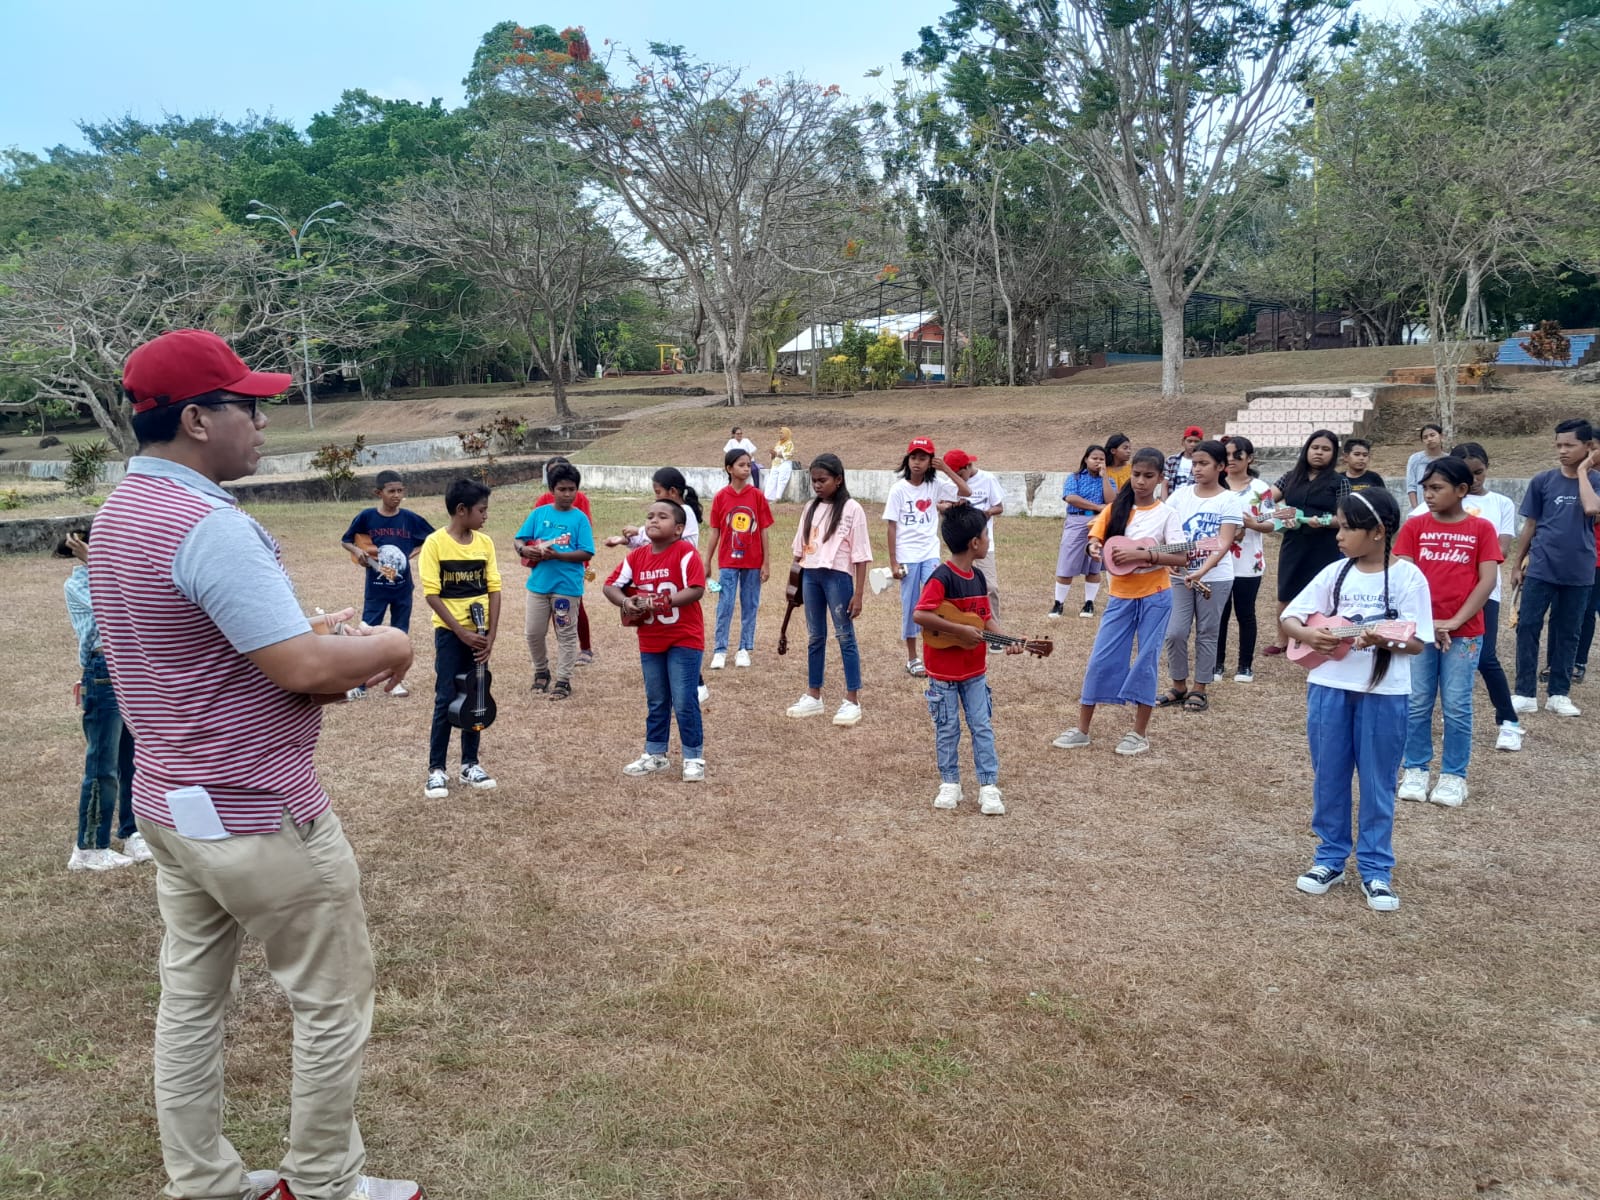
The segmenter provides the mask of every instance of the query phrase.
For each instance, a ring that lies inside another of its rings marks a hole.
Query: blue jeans
[[[1172,612],[1172,589],[1163,589],[1150,596],[1134,599],[1111,597],[1100,623],[1083,680],[1080,703],[1084,705],[1115,704],[1154,705],[1157,698],[1160,653]]]
[[[802,572],[802,595],[809,637],[807,651],[809,688],[821,689],[824,679],[828,620],[831,616],[840,649],[847,693],[858,690],[861,685],[860,657],[849,607],[854,594],[854,578],[850,573],[830,569],[808,568]]]
[[[1481,649],[1481,637],[1461,638],[1452,636],[1449,650],[1441,653],[1432,642],[1411,662],[1411,690],[1403,766],[1408,769],[1428,769],[1433,759],[1432,721],[1435,697],[1439,698],[1443,713],[1444,734],[1441,773],[1465,778],[1470,761],[1474,679]]]
[[[1518,717],[1513,708],[1509,683],[1497,653],[1500,601],[1490,600],[1484,606],[1485,629],[1478,664],[1478,674],[1482,679],[1494,709],[1496,726],[1507,722],[1518,723]]]
[[[84,771],[80,789],[76,846],[80,849],[104,849],[109,847],[114,810],[117,817],[117,837],[125,839],[137,831],[131,802],[133,775],[134,739],[121,717],[104,655],[94,654],[84,668],[81,683],[82,727],[87,742]]]
[[[648,708],[647,712],[645,753],[664,756],[668,749],[673,715],[677,720],[683,759],[700,759],[704,757],[702,725],[698,699],[698,684],[702,651],[693,647],[673,646],[663,652],[640,652]]]
[[[1539,643],[1547,612],[1549,616],[1547,655],[1549,674],[1547,689],[1548,696],[1565,695],[1570,691],[1572,668],[1576,659],[1583,610],[1592,589],[1590,585],[1556,585],[1530,576],[1524,578],[1518,619],[1516,665],[1516,695],[1532,698],[1537,696]]]
[[[934,724],[937,765],[942,783],[960,784],[959,750],[961,730],[961,710],[965,710],[972,743],[974,764],[980,785],[997,784],[999,767],[991,721],[991,695],[985,674],[973,679],[957,682],[929,679],[925,695]]]
[[[436,627],[434,631],[436,683],[434,708],[430,733],[429,770],[445,770],[452,727],[448,718],[448,708],[455,694],[455,675],[471,670],[475,665],[471,649],[449,629]],[[478,762],[481,731],[463,728],[461,732],[461,765],[465,767]]]
[[[414,594],[410,586],[400,589],[390,589],[376,593],[369,589],[364,596],[362,619],[364,623],[373,626],[381,625],[387,610],[392,627],[408,631],[413,605]]]
[[[1389,879],[1394,863],[1392,842],[1396,778],[1402,756],[1408,699],[1403,695],[1385,695],[1309,684],[1307,697],[1309,749],[1314,772],[1312,828],[1319,840],[1315,863],[1342,872],[1351,853],[1352,772],[1359,780],[1358,840],[1354,848],[1361,879]]]
[[[913,563],[901,562],[907,574],[900,582],[900,592],[902,612],[902,638],[916,638],[922,630],[914,621],[913,614],[924,587],[933,572],[940,563],[936,558]]]
[[[718,577],[722,588],[716,601],[714,653],[726,653],[728,645],[734,610],[736,592],[740,611],[740,631],[739,648],[747,651],[754,650],[757,615],[761,591],[760,568],[720,568]]]

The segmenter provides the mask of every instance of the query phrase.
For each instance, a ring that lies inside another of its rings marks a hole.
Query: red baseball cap
[[[1204,438],[1204,432],[1201,427],[1192,425],[1185,430],[1183,436],[1184,438],[1195,437]]]
[[[961,449],[950,449],[944,456],[944,460],[947,466],[956,471],[962,470],[978,461],[976,456]]]
[[[133,412],[138,415],[160,406],[178,404],[210,392],[222,390],[260,399],[286,393],[294,379],[289,373],[253,372],[221,337],[206,330],[186,329],[167,332],[138,347],[128,356],[124,367],[123,386],[132,401]]]
[[[925,437],[918,437],[911,440],[907,449],[907,455],[921,451],[932,456],[936,454],[934,442],[930,439]]]

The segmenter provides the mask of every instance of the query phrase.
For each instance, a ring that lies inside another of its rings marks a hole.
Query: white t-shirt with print
[[[896,480],[886,501],[883,518],[895,525],[895,560],[900,563],[917,563],[940,558],[938,535],[939,512],[937,506],[940,493],[939,480],[929,475],[921,484],[915,485],[904,479]]]
[[[1004,503],[1006,498],[1004,489],[994,474],[978,469],[966,481],[970,493],[965,502],[983,511]],[[946,478],[940,478],[938,502],[947,503],[961,499],[954,484]],[[994,517],[989,517],[987,524],[991,555],[994,549]]]
[[[1387,618],[1384,600],[1385,572],[1364,573],[1353,566],[1345,576],[1336,601],[1332,594],[1334,584],[1350,560],[1343,558],[1322,569],[1305,589],[1288,604],[1282,616],[1303,620],[1314,613],[1332,614],[1352,623],[1366,624]],[[1385,678],[1369,689],[1376,650],[1353,647],[1342,660],[1330,660],[1309,671],[1309,681],[1328,687],[1386,695],[1410,695],[1410,655],[1393,652]],[[1425,645],[1433,640],[1432,604],[1428,584],[1420,569],[1410,562],[1392,560],[1388,571],[1389,607],[1395,611],[1395,619],[1415,623],[1417,636]]]
[[[1497,538],[1517,535],[1520,519],[1516,503],[1501,493],[1487,491],[1482,495],[1469,495],[1463,498],[1462,506],[1469,516],[1477,516],[1489,521],[1494,527]],[[1496,584],[1487,601],[1499,602],[1502,597],[1502,583],[1500,569],[1497,565]],[[1407,515],[1407,519],[1424,515],[1429,511],[1426,504],[1421,503]]]
[[[1237,543],[1241,547],[1235,570],[1235,578],[1261,577],[1264,573],[1264,533],[1245,527]],[[1265,522],[1276,507],[1272,499],[1270,483],[1252,476],[1246,489],[1231,493],[1239,500],[1244,517]]]
[[[1222,524],[1231,524],[1243,529],[1243,511],[1239,496],[1224,488],[1214,496],[1200,497],[1192,484],[1178,489],[1167,502],[1176,514],[1183,530],[1182,540],[1189,541],[1220,537]],[[1223,556],[1204,578],[1209,583],[1232,582],[1235,572],[1232,551]],[[1188,570],[1197,569],[1213,551],[1196,549],[1189,557]]]

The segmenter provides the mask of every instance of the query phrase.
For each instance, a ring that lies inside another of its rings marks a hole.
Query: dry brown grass
[[[866,601],[864,722],[852,731],[782,715],[804,684],[804,648],[775,656],[777,605],[768,599],[754,669],[711,674],[706,784],[626,780],[618,768],[639,751],[644,711],[633,637],[594,603],[598,664],[578,674],[576,698],[559,708],[531,698],[516,597],[495,660],[502,718],[483,743],[501,790],[421,799],[429,699],[377,699],[329,710],[319,765],[361,859],[381,985],[360,1111],[375,1171],[419,1176],[441,1200],[777,1198],[1261,1198],[1322,1194],[1421,1200],[1482,1195],[1548,1200],[1600,1194],[1596,1112],[1597,872],[1588,773],[1594,719],[1531,718],[1526,752],[1498,757],[1480,720],[1470,803],[1459,811],[1404,805],[1396,834],[1401,911],[1373,915],[1350,887],[1313,899],[1292,888],[1312,851],[1300,676],[1268,660],[1253,688],[1221,683],[1208,715],[1156,714],[1151,755],[1127,762],[1110,754],[1127,717],[1104,710],[1086,752],[1048,746],[1073,715],[1091,623],[1054,622],[1055,658],[996,660],[992,671],[1007,817],[935,812],[929,722],[919,686],[903,675],[893,592]],[[0,1196],[153,1196],[162,1181],[149,1092],[158,921],[148,869],[90,878],[65,872],[81,749],[69,698],[73,657],[55,560],[8,559],[8,596],[33,616],[13,637],[3,693],[17,747],[5,777],[0,961],[9,1021],[1,1046]],[[286,1127],[290,1023],[257,954],[250,954],[229,1040],[229,1134],[252,1163],[275,1163]],[[346,506],[262,507],[309,607],[355,600],[359,579],[334,544]],[[1003,521],[998,542],[1013,629],[1043,632],[1057,529],[1052,521]],[[506,488],[494,498],[490,529],[504,545],[531,494]],[[604,499],[600,525],[617,525],[638,506]],[[826,697],[839,698],[840,668],[831,650]]]

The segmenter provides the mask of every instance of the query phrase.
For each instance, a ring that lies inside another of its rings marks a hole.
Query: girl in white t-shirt
[[[1227,453],[1219,441],[1205,440],[1196,445],[1189,460],[1193,483],[1180,487],[1168,501],[1181,523],[1183,541],[1197,543],[1196,549],[1189,554],[1183,576],[1186,586],[1174,590],[1172,614],[1165,640],[1172,685],[1160,702],[1161,707],[1182,706],[1185,711],[1205,712],[1210,704],[1205,691],[1216,675],[1218,628],[1234,582],[1234,546],[1243,528],[1243,515],[1238,496],[1219,483]],[[1189,688],[1188,643],[1192,627],[1195,635],[1194,686]],[[1197,589],[1203,582],[1209,594]]]
[[[938,533],[940,488],[937,473],[943,473],[963,499],[972,493],[966,481],[937,457],[933,440],[921,436],[912,440],[897,472],[901,477],[891,488],[882,517],[888,523],[887,546],[891,574],[901,582],[902,633],[907,653],[906,673],[919,678],[926,674],[916,646],[920,629],[912,616],[925,584],[940,560]]]
[[[1373,488],[1344,496],[1338,508],[1337,541],[1344,560],[1324,567],[1286,607],[1281,622],[1284,634],[1321,653],[1332,654],[1344,644],[1334,634],[1305,624],[1316,613],[1354,625],[1394,619],[1414,623],[1415,633],[1403,643],[1387,639],[1371,628],[1359,636],[1342,659],[1330,659],[1309,671],[1307,698],[1307,731],[1314,774],[1312,828],[1320,840],[1313,865],[1296,882],[1300,891],[1319,896],[1343,880],[1352,848],[1352,773],[1360,780],[1359,836],[1353,847],[1367,904],[1376,911],[1394,911],[1400,904],[1390,882],[1394,863],[1392,838],[1397,776],[1404,753],[1411,685],[1410,660],[1433,640],[1432,608],[1427,580],[1413,563],[1391,559],[1392,540],[1399,525],[1399,506],[1386,490]]]

